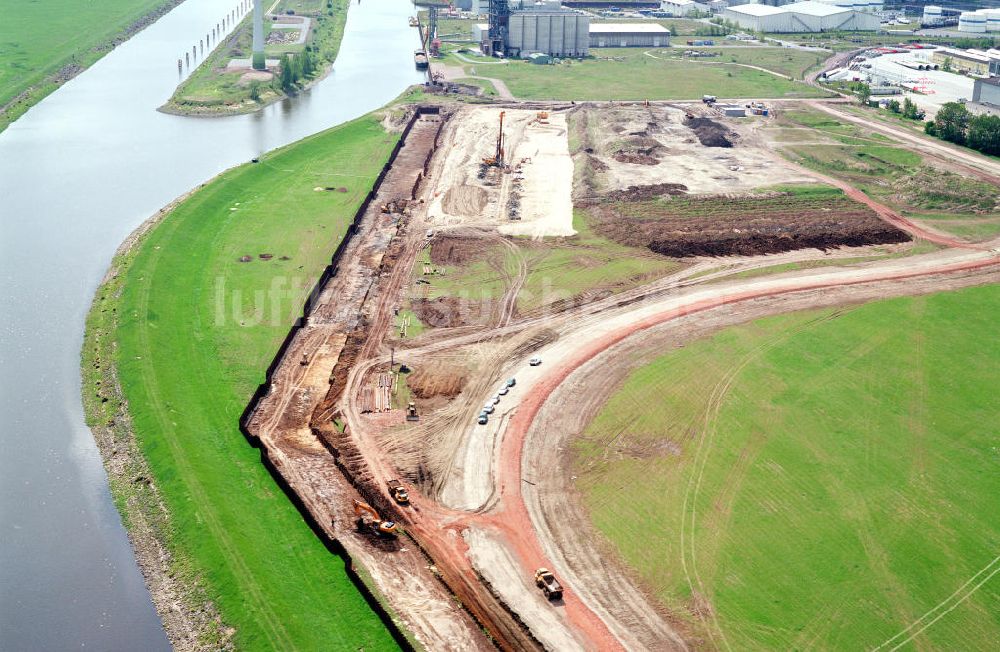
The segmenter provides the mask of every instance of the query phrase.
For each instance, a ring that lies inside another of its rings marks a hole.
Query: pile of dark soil
[[[437,328],[447,328],[478,324],[485,324],[489,317],[492,306],[487,303],[462,299],[455,297],[441,297],[434,299],[412,299],[410,303],[413,311],[424,324]]]
[[[655,165],[659,163],[659,157],[666,152],[666,148],[657,140],[649,137],[643,131],[641,135],[633,134],[617,149],[613,152],[612,157],[619,162],[647,165]]]
[[[652,199],[666,195],[674,196],[686,194],[688,189],[686,185],[674,183],[661,183],[652,185],[630,186],[628,188],[609,192],[604,197],[605,201],[618,202],[631,202],[642,201]]]
[[[684,124],[693,130],[699,141],[703,146],[710,147],[720,147],[729,148],[733,146],[733,138],[734,134],[724,125],[709,118],[694,117],[685,119]]]
[[[453,369],[441,366],[425,368],[418,368],[407,377],[407,386],[415,397],[422,399],[427,399],[439,396],[450,398],[458,395],[464,386],[466,381],[465,375],[458,369]]]
[[[482,260],[487,257],[490,250],[496,246],[496,242],[491,242],[482,238],[451,235],[438,235],[433,239],[430,249],[430,258],[432,263],[436,265],[461,265]]]
[[[621,244],[647,248],[656,253],[673,257],[745,255],[776,253],[803,248],[829,248],[905,242],[910,240],[909,235],[881,220],[871,209],[841,194],[801,197],[790,193],[774,196],[734,198],[704,197],[613,204],[605,203],[590,208],[599,233]]]

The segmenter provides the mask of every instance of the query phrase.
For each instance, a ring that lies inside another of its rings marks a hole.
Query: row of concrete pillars
[[[185,67],[189,68],[192,64],[196,62],[199,56],[204,57],[206,47],[211,51],[213,46],[235,26],[255,4],[255,0],[241,0],[238,5],[209,31],[204,39],[200,39],[197,45],[193,45],[190,53],[185,52],[183,59],[178,58],[177,63],[178,71],[182,72]],[[260,0],[256,0],[258,5]]]

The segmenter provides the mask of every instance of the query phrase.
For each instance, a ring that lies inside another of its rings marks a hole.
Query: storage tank
[[[995,9],[986,9],[981,11],[987,16],[987,23],[986,28],[988,32],[996,32],[1000,31],[1000,8]]]
[[[985,15],[977,11],[975,12],[962,12],[959,17],[958,30],[963,32],[976,33],[986,33],[987,19]]]

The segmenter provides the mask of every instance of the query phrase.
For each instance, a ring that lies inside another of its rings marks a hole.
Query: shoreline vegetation
[[[337,244],[399,136],[382,123],[383,109],[263,155],[259,164],[245,164],[226,171],[177,199],[138,227],[120,246],[88,312],[81,364],[84,412],[104,461],[111,490],[156,607],[175,650],[364,648],[372,650],[397,649],[400,643],[385,624],[387,605],[358,567],[352,575],[346,556],[335,557],[311,529],[237,428],[237,418],[287,328],[287,320]],[[243,304],[261,288],[278,313],[253,322],[257,307]],[[233,301],[220,322],[217,301],[220,278]],[[255,255],[267,247],[279,253],[273,258]],[[336,186],[339,192],[326,192],[320,184]],[[195,322],[201,323],[202,333],[193,337]],[[274,278],[292,283],[275,287]],[[251,251],[252,262],[241,261]]]
[[[113,50],[181,4],[185,0],[119,0],[103,3],[101,11],[91,10],[65,0],[54,0],[42,4],[18,3],[15,18],[10,15],[13,10],[6,12],[8,19],[0,22],[0,52],[10,72],[0,72],[0,132],[52,92],[87,69]],[[52,46],[54,41],[59,42],[64,49]]]
[[[232,59],[250,59],[252,47],[252,10],[215,48],[177,88],[169,100],[157,110],[168,114],[204,117],[225,116],[252,113],[278,101],[294,95],[323,79],[331,71],[342,41],[349,7],[349,0],[281,0],[264,19],[265,59],[279,64],[269,65],[267,71],[256,71],[245,68],[229,69],[228,65]],[[301,20],[307,33],[303,40],[300,36],[301,29],[274,27],[290,20]]]

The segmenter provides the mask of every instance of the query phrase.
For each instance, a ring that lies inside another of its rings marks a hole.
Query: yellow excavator
[[[367,530],[382,537],[395,537],[397,533],[397,526],[395,522],[387,520],[382,520],[380,516],[376,510],[368,504],[355,499],[353,502],[355,515],[357,518],[357,525],[358,529],[363,531]]]

